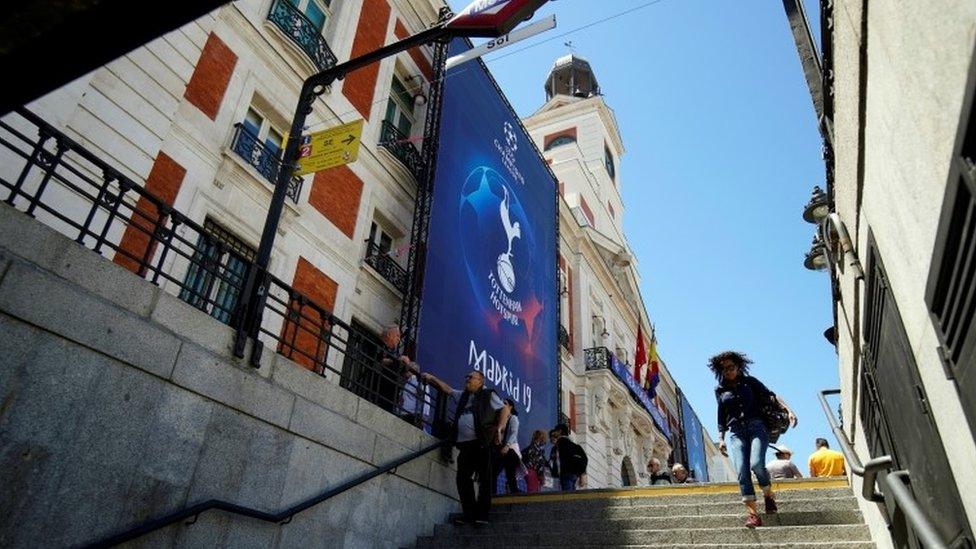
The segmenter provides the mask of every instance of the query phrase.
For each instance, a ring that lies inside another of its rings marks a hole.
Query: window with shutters
[[[976,92],[971,85],[968,104],[960,123],[956,153],[952,161],[927,287],[926,300],[932,321],[940,341],[940,351],[947,375],[954,380],[971,429],[976,430],[976,340],[976,113],[972,108],[972,95]]]

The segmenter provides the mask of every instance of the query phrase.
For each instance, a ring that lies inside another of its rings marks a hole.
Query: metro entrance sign
[[[475,0],[446,23],[445,27],[452,31],[451,36],[473,36],[477,37],[502,35],[507,33],[520,23],[530,18],[538,8],[542,6],[548,0]]]

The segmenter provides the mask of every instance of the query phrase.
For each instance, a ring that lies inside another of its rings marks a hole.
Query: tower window
[[[576,142],[576,140],[573,136],[567,135],[563,135],[556,138],[551,141],[546,145],[545,150],[547,151],[560,146],[571,144]]]
[[[608,173],[611,179],[615,181],[615,165],[613,156],[609,149],[605,144],[605,166]]]

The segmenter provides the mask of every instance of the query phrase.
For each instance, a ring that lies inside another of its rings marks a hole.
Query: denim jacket
[[[774,394],[765,385],[756,378],[746,375],[740,375],[734,384],[727,383],[723,380],[715,390],[718,407],[718,431],[724,432],[730,429],[734,429],[739,425],[744,425],[751,419],[762,419],[760,408],[762,397]]]

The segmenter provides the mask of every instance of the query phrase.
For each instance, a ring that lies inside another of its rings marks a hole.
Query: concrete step
[[[633,506],[659,504],[664,505],[691,503],[703,504],[708,503],[741,502],[741,497],[737,489],[718,493],[700,493],[685,489],[687,495],[664,486],[658,495],[653,494],[659,487],[630,491],[619,490],[608,493],[602,490],[587,491],[583,490],[570,493],[547,493],[524,495],[498,496],[493,504],[493,508],[503,511],[510,509],[544,505],[546,509],[566,509],[592,507]],[[783,490],[776,492],[777,503],[803,499],[846,498],[854,499],[854,495],[849,487],[842,488],[829,488],[790,490]],[[757,490],[760,498],[762,493]]]
[[[827,541],[823,542],[772,543],[768,542],[740,543],[724,543],[716,545],[708,545],[708,549],[751,549],[755,547],[762,547],[770,549],[877,549],[876,545],[869,541]],[[663,545],[652,543],[615,545],[622,549],[642,549],[646,548],[663,549],[701,549],[707,546],[686,544],[674,545]],[[563,548],[570,546],[574,549],[605,549],[608,545],[588,545],[562,544]],[[428,545],[426,541],[432,538],[424,538],[413,545],[417,549],[431,547],[444,547],[441,545]]]
[[[745,512],[730,514],[654,517],[611,518],[607,517],[601,518],[582,519],[575,517],[570,521],[563,522],[559,528],[564,532],[598,532],[610,529],[639,530],[645,529],[662,530],[705,528],[734,528],[742,526],[745,518]],[[807,512],[784,512],[772,515],[762,515],[765,527],[827,525],[862,524],[862,515],[858,510],[818,511]],[[552,523],[548,520],[495,521],[480,529],[485,533],[552,533]],[[468,526],[457,527],[451,524],[435,525],[435,536],[472,533],[472,527]]]
[[[682,503],[656,503],[640,505],[608,505],[606,500],[593,500],[591,504],[573,509],[555,509],[548,507],[546,503],[527,504],[515,507],[509,506],[493,506],[491,514],[492,521],[548,521],[553,516],[564,516],[568,514],[577,518],[629,518],[704,515],[705,516],[735,513],[744,509],[740,501],[701,503],[687,503],[693,500],[686,500]],[[858,510],[857,501],[852,497],[816,498],[814,494],[808,494],[808,499],[776,499],[780,512],[804,512]],[[762,502],[758,505],[762,510]]]
[[[646,545],[653,546],[688,545],[703,547],[715,547],[724,544],[746,544],[753,546],[764,544],[780,544],[784,546],[795,546],[799,543],[822,542],[871,542],[868,527],[859,524],[804,526],[763,527],[751,530],[743,526],[723,528],[659,529],[630,529],[614,528],[609,525],[601,531],[568,532],[565,527],[573,521],[566,516],[549,523],[550,527],[548,531],[537,533],[521,533],[473,527],[461,533],[418,539],[418,547],[459,547],[474,548],[521,547],[576,547],[585,545],[606,546]]]

